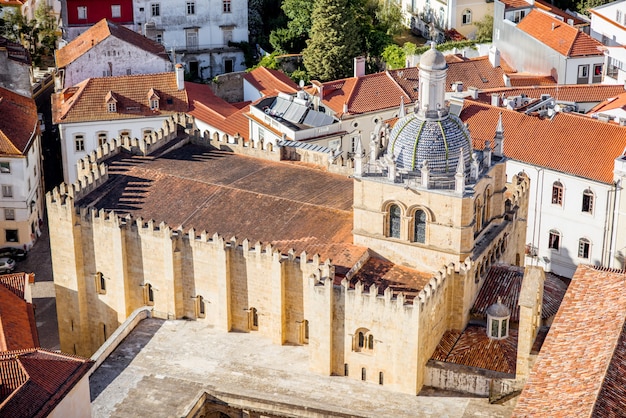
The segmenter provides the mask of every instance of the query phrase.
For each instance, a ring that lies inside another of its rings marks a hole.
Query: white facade
[[[64,68],[60,69],[61,77],[61,85],[57,85],[57,89],[73,86],[89,78],[95,77],[118,76],[136,74],[149,74],[173,71],[173,65],[167,57],[157,55],[147,51],[114,36],[110,36],[95,45],[86,53],[78,57]]]
[[[0,245],[29,249],[40,234],[39,220],[43,218],[43,201],[44,195],[41,182],[42,167],[41,162],[41,147],[39,134],[32,137],[32,143],[23,156],[10,156],[6,155],[0,157],[0,205],[1,209],[0,216]]]
[[[46,416],[49,418],[87,418],[91,417],[91,408],[89,382],[89,374],[85,374],[82,378],[63,398],[54,409]]]
[[[605,45],[609,46],[626,45],[626,0],[621,0],[610,3],[594,8],[590,10],[591,14],[590,35]]]
[[[68,184],[76,182],[77,178],[77,170],[76,165],[79,160],[93,151],[104,141],[108,141],[116,137],[127,136],[131,138],[142,138],[147,134],[158,131],[163,126],[163,122],[168,119],[169,115],[154,117],[144,117],[133,119],[126,119],[107,121],[95,121],[65,124],[59,124],[64,182]]]
[[[621,46],[617,47],[606,47],[606,57],[605,66],[603,84],[626,84],[626,49]]]
[[[179,0],[157,1],[135,0],[134,5],[134,17],[137,31],[163,44],[176,63],[182,63],[187,73],[194,77],[205,79],[211,78],[219,74],[246,70],[242,51],[234,47],[229,47],[229,42],[248,42],[248,7],[247,0],[223,0],[195,1]]]
[[[530,177],[529,201],[526,238],[527,244],[526,264],[542,266],[546,271],[571,278],[578,264],[611,266],[610,243],[611,217],[607,215],[611,213],[614,204],[615,190],[613,185],[579,177],[518,161],[507,160],[507,175],[509,179],[514,175],[522,171]],[[553,197],[553,187],[557,187],[563,186],[559,201],[559,195]],[[587,197],[584,205],[583,198],[585,194],[591,197],[591,208]]]

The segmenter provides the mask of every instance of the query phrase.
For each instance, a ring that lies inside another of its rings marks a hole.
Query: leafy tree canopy
[[[476,42],[488,42],[492,40],[493,26],[493,15],[486,15],[483,19],[475,23],[476,28],[477,26],[476,37]]]

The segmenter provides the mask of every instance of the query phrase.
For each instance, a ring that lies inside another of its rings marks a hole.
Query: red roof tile
[[[56,52],[56,62],[57,68],[63,68],[78,58],[86,53],[92,48],[110,37],[114,37],[160,57],[166,60],[170,60],[164,46],[132,30],[104,19],[102,19]]]
[[[53,95],[52,100],[53,119],[54,123],[69,123],[91,121],[101,121],[125,119],[134,119],[142,117],[159,116],[188,111],[188,99],[185,89],[178,90],[175,72],[164,73],[96,78],[91,78]],[[108,112],[105,100],[108,93],[112,93],[117,101],[117,112]],[[160,97],[158,110],[151,110],[148,95],[152,88]]]
[[[517,353],[517,343],[518,335],[516,329],[509,329],[509,336],[504,339],[493,339],[488,336],[485,326],[468,325],[464,331],[452,330],[446,331],[431,357],[433,360],[457,364],[509,374],[515,374]]]
[[[311,254],[319,253],[323,259],[334,256],[339,248],[346,248],[342,256],[351,260],[352,248],[360,257],[364,248],[352,245],[352,180],[342,176],[292,163],[275,162],[215,151],[196,146],[187,145],[157,158],[140,158],[113,160],[109,162],[109,182],[76,204],[83,206],[92,206],[159,222],[163,221],[174,228],[182,226],[186,229],[193,226],[198,233],[205,229],[211,237],[215,232],[228,239],[234,236],[241,240],[249,239],[253,246],[256,241],[273,244],[286,253],[292,247],[298,255],[305,250]],[[276,214],[258,222],[259,212]]]
[[[37,109],[34,100],[0,87],[0,113],[2,116],[0,119],[0,155],[21,155],[27,150],[30,145],[33,134],[38,129],[38,122]]]
[[[543,76],[526,74],[516,73],[514,74],[508,74],[510,81],[510,85],[515,87],[534,86],[549,86],[557,84],[555,80],[552,76]]]
[[[357,282],[362,282],[366,290],[372,285],[378,286],[378,293],[383,294],[388,287],[394,294],[403,293],[407,300],[412,300],[424,287],[433,277],[431,273],[425,273],[409,268],[397,265],[387,260],[372,256],[363,265],[354,275],[350,280],[350,285],[353,289]]]
[[[495,265],[490,268],[471,310],[471,313],[481,318],[486,318],[486,312],[489,307],[500,300],[502,304],[508,307],[511,314],[510,320],[518,323],[520,310],[519,303],[519,299],[524,272],[524,268],[520,267],[504,265]],[[545,277],[542,307],[542,318],[547,319],[553,316],[557,313],[559,306],[567,288],[567,284],[557,276],[546,272]]]
[[[604,55],[601,50],[602,44],[588,35],[574,27],[567,24],[545,13],[535,9],[533,10],[517,24],[517,28],[533,37],[562,55],[570,57],[593,55]]]
[[[483,149],[485,140],[493,141],[499,114],[502,113],[504,132],[504,152],[506,156],[513,159],[609,184],[613,181],[614,159],[620,156],[626,146],[626,128],[618,125],[599,121],[572,113],[556,113],[552,119],[529,115],[472,101],[466,100],[460,116],[463,121],[469,124],[469,128],[475,149]]]
[[[528,1],[524,0],[501,0],[505,5],[505,9],[507,10],[511,9],[528,8],[532,7],[532,6]]]
[[[489,104],[491,100],[491,94],[496,93],[504,94],[507,97],[523,95],[527,97],[538,99],[544,94],[548,94],[558,100],[580,103],[601,102],[609,98],[616,97],[624,92],[624,85],[587,85],[562,85],[544,86],[518,87],[494,89],[485,90],[479,94],[479,100]]]
[[[626,349],[624,338],[626,311],[626,272],[603,269],[585,265],[579,265],[544,343],[513,413],[513,417],[566,417],[621,416],[624,409],[611,410],[613,405],[626,405],[626,389],[624,385],[623,360]]]
[[[600,113],[604,111],[619,109],[623,109],[626,110],[626,92],[622,91],[620,95],[614,97],[608,98],[602,102],[597,105],[588,112],[590,113]]]
[[[556,7],[552,4],[548,2],[541,0],[534,0],[534,5],[539,9],[544,10],[550,13],[562,17],[564,22],[568,22],[569,18],[573,21],[573,26],[588,26],[589,24],[588,22],[573,15],[563,10]]]
[[[323,84],[324,97],[323,99],[324,105],[330,108],[336,113],[340,115],[345,113],[352,114],[361,114],[395,107],[399,107],[401,99],[406,104],[410,103],[411,99],[392,77],[386,72],[379,73],[328,82]],[[347,112],[344,112],[344,104],[347,104]]]
[[[89,360],[41,349],[29,349],[16,351],[7,351],[0,353],[0,379],[2,383],[0,387],[0,416],[16,418],[31,418],[48,416],[54,408],[71,390],[74,386],[89,370],[94,362]]]
[[[275,95],[279,92],[288,93],[286,94],[296,93],[299,89],[296,83],[283,72],[276,70],[268,69],[264,67],[258,67],[245,75],[244,74],[244,79],[254,86],[263,96],[270,96]]]

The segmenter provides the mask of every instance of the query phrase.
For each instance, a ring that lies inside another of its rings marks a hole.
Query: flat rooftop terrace
[[[202,321],[162,320],[150,318],[142,321],[95,372],[90,379],[93,417],[134,417],[138,416],[167,417],[182,417],[203,391],[225,393],[232,397],[260,399],[273,403],[327,411],[327,416],[382,417],[507,417],[511,415],[513,405],[490,405],[486,399],[439,393],[428,390],[418,396],[396,393],[383,386],[344,377],[318,375],[308,370],[308,346],[277,346],[255,333],[226,333],[212,329]]]

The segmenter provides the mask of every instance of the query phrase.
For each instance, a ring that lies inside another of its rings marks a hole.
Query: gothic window
[[[374,348],[374,340],[373,333],[372,335],[368,329],[361,328],[354,334],[353,341],[353,351],[360,352],[366,352],[370,351],[371,352]]]
[[[553,183],[552,190],[552,204],[561,205],[563,204],[563,185],[561,182],[557,181]]]
[[[556,230],[550,230],[549,235],[549,241],[548,246],[550,249],[559,250],[560,246],[561,234]]]
[[[389,215],[388,236],[395,238],[400,238],[401,228],[401,208],[397,205],[392,205],[389,209]]]
[[[591,214],[593,213],[594,194],[593,193],[590,189],[586,189],[583,193],[582,202],[582,212],[585,212]]]
[[[471,10],[467,9],[463,11],[462,18],[462,23],[463,25],[467,25],[472,23],[472,14]]]
[[[478,234],[482,228],[483,212],[483,207],[482,203],[480,199],[476,199],[474,206],[475,206],[475,229],[474,234]]]
[[[425,243],[426,233],[426,221],[427,219],[425,211],[421,210],[416,210],[414,217],[414,241],[420,243]]]
[[[579,238],[578,256],[579,258],[588,259],[590,255],[590,242],[589,240],[585,238],[581,238],[580,240]]]

